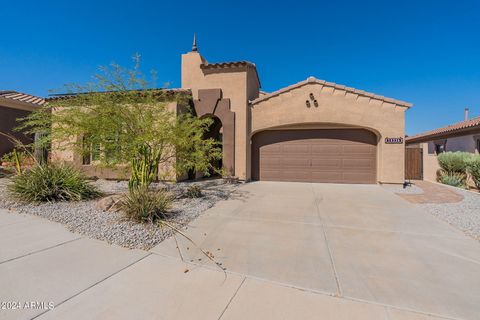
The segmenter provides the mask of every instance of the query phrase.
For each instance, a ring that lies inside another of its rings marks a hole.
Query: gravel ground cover
[[[417,204],[422,208],[466,233],[467,234],[480,241],[480,193],[471,192],[457,188],[453,190],[460,194],[465,198],[461,201],[456,203],[432,204]]]
[[[443,220],[472,237],[480,241],[480,193],[471,192],[457,188],[445,186],[442,186],[462,195],[464,198],[462,201],[454,203],[437,203],[415,204],[417,206],[423,209],[433,215]],[[413,185],[405,189],[400,185],[383,185],[384,188],[396,194],[422,194],[423,190],[419,186]]]
[[[120,212],[102,211],[96,209],[97,200],[74,202],[64,202],[33,204],[26,204],[13,201],[8,197],[6,187],[9,182],[8,178],[0,178],[0,208],[43,217],[66,225],[69,230],[86,236],[129,248],[147,250],[156,245],[172,234],[172,230],[165,228],[161,228],[157,225],[138,223],[124,219]],[[179,228],[183,227],[217,202],[228,198],[236,188],[236,184],[225,183],[221,178],[196,182],[164,183],[153,184],[152,188],[167,188],[175,198],[172,209],[169,213],[169,222]],[[107,194],[120,194],[128,191],[127,181],[116,181],[98,180],[92,183],[96,185]],[[200,186],[204,195],[200,198],[187,198],[183,195],[187,187],[194,184]]]

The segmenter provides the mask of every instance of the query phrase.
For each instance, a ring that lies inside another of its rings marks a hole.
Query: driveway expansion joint
[[[330,247],[329,241],[327,235],[326,228],[323,223],[320,213],[320,209],[319,204],[322,200],[322,198],[318,196],[312,186],[312,191],[314,195],[314,199],[316,212],[321,224],[320,223],[321,226],[325,242],[327,248],[332,269],[336,284],[337,289],[336,296],[338,297],[342,297],[342,291],[339,279],[338,273],[336,269],[331,246]]]
[[[243,285],[247,278],[248,277],[243,277],[243,278],[240,284],[232,296],[223,310],[218,318],[218,320],[220,320],[221,319],[228,308],[233,300],[236,296],[240,289]]]
[[[0,265],[6,263],[19,259],[33,255],[46,251],[65,245],[78,240],[82,239],[84,238],[80,236],[80,237],[62,242],[58,244],[44,248],[34,251],[28,253],[20,256],[16,257],[3,261],[0,262]]]

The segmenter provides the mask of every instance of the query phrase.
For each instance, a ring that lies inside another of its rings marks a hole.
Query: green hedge
[[[464,152],[446,152],[438,155],[437,158],[441,169],[439,173],[439,181],[442,183],[459,187],[466,187],[467,183],[467,178],[471,177],[477,188],[480,188],[480,155]]]
[[[468,162],[472,155],[471,153],[463,152],[447,152],[443,153],[440,153],[437,157],[440,166],[443,171],[448,174],[457,173],[465,173],[466,175],[467,170]]]
[[[474,155],[468,160],[467,167],[468,174],[470,175],[476,186],[476,187],[480,189],[480,155]]]
[[[444,174],[439,177],[439,183],[440,181],[443,185],[444,184],[461,188],[465,189],[466,187],[466,178],[467,178],[466,174],[465,174],[457,172],[455,173]]]

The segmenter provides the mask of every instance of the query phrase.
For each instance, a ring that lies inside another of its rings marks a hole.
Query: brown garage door
[[[375,135],[367,130],[359,129],[320,129],[318,130],[275,130],[261,132],[253,136],[252,147],[252,178],[256,180],[279,181],[324,182],[341,183],[376,183],[376,150],[377,140]]]

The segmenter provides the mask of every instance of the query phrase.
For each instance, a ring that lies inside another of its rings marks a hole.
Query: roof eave
[[[344,90],[356,94],[385,102],[394,104],[401,107],[407,108],[407,109],[413,106],[413,104],[403,101],[385,97],[361,90],[330,82],[323,80],[317,79],[313,77],[310,77],[305,80],[299,82],[295,84],[288,86],[266,95],[260,97],[250,102],[253,105],[272,98],[279,95],[284,93],[295,89],[308,84],[320,84],[324,86],[331,87],[340,90]]]
[[[427,142],[429,141],[443,139],[451,137],[466,135],[476,133],[480,133],[480,125],[473,125],[467,127],[436,133],[429,134],[416,137],[417,136],[408,137],[404,140],[406,144],[419,143]]]
[[[34,104],[18,100],[11,99],[2,97],[0,97],[0,106],[15,109],[29,111],[33,111],[40,108],[41,106],[42,105]]]

